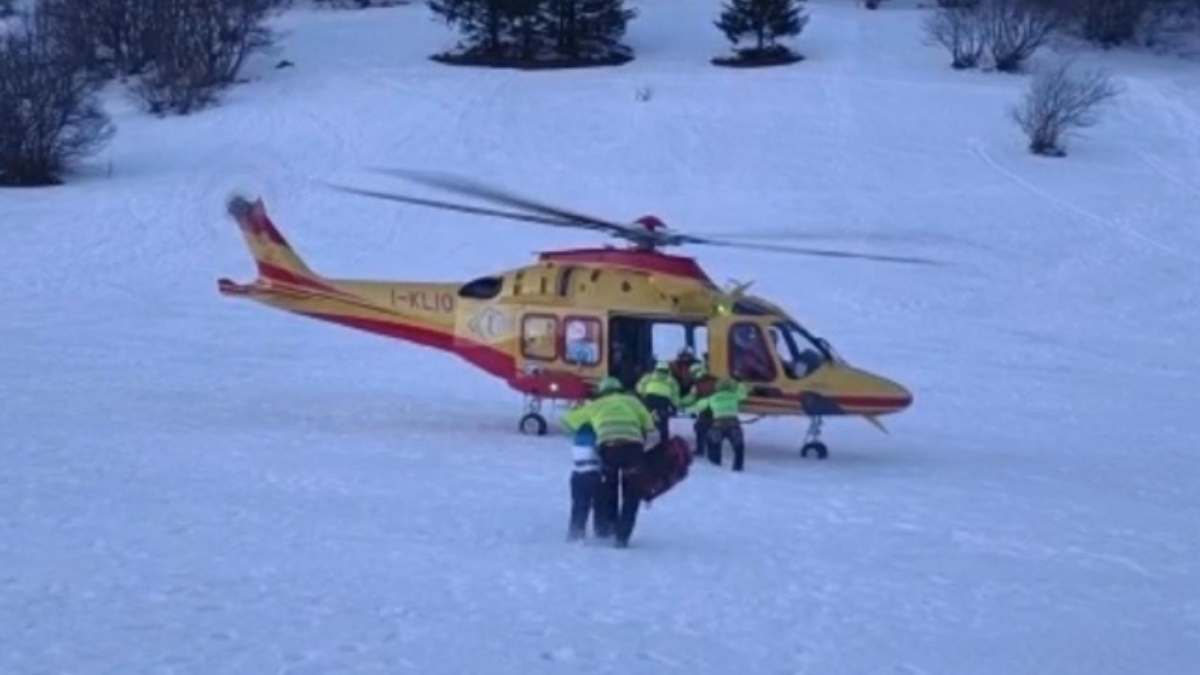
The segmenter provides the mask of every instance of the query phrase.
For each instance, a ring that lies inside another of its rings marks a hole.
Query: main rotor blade
[[[591,226],[595,229],[607,231],[615,235],[639,241],[653,240],[653,235],[647,231],[639,228],[598,218],[541,202],[471,180],[460,176],[431,172],[385,168],[377,168],[377,172],[394,177],[400,178],[465,196],[469,196],[532,212],[543,216]]]
[[[547,217],[472,206],[443,201],[412,197],[394,193],[362,189],[334,184],[326,184],[331,188],[339,191],[378,199],[476,215],[483,215],[523,222],[528,222],[559,227],[573,228],[588,227],[583,224]],[[592,227],[587,229],[601,229]]]
[[[861,259],[882,262],[928,265],[940,265],[937,261],[921,258],[901,256],[894,256],[800,247],[792,247],[779,245],[717,240],[688,236],[681,236],[680,240],[686,243],[771,252],[846,259]]]
[[[889,231],[870,231],[864,232],[842,231],[838,232],[814,230],[799,231],[793,228],[756,228],[748,230],[730,230],[708,231],[703,235],[717,239],[761,241],[872,241],[895,243],[906,243],[914,238],[910,233]],[[920,237],[929,235],[915,235]]]

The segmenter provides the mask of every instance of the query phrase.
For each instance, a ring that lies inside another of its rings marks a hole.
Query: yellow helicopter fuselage
[[[870,420],[909,408],[913,396],[900,384],[845,363],[824,340],[814,337],[777,305],[735,289],[720,290],[693,259],[644,249],[596,248],[542,253],[533,264],[460,283],[434,283],[328,279],[309,269],[270,221],[261,203],[230,205],[258,267],[258,279],[247,285],[221,280],[218,287],[223,295],[248,298],[282,310],[455,353],[523,394],[542,399],[583,400],[597,380],[613,374],[628,382],[661,360],[673,359],[680,347],[689,347],[715,377],[734,377],[752,387],[743,409],[747,414],[824,416],[859,415]]]

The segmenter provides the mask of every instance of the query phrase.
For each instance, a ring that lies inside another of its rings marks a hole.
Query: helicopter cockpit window
[[[460,297],[472,299],[492,299],[499,295],[502,289],[503,281],[502,277],[483,277],[469,282],[465,284],[459,289],[458,294]]]
[[[744,382],[769,382],[775,379],[777,370],[775,362],[767,345],[767,339],[759,325],[748,322],[738,322],[731,327],[729,345],[730,366],[729,371],[735,378]]]
[[[773,310],[751,299],[742,298],[736,301],[733,307],[734,314],[748,316],[767,316],[773,314]]]
[[[601,322],[593,318],[573,317],[565,320],[564,324],[565,346],[564,361],[570,364],[584,366],[594,366],[599,364],[601,360]]]
[[[824,363],[825,358],[819,346],[792,322],[781,321],[773,324],[770,332],[775,350],[788,377],[792,379],[801,379],[808,376]]]

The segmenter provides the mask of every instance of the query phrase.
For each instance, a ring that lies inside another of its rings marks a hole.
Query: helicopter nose
[[[879,376],[873,376],[876,380],[879,391],[892,400],[895,411],[900,411],[906,409],[912,405],[913,401],[913,394],[904,386],[892,380]]]
[[[880,382],[884,388],[888,389],[890,394],[896,401],[896,410],[900,411],[912,405],[912,392],[902,384],[898,382],[894,382],[885,377],[880,377]]]
[[[875,410],[879,414],[898,412],[906,409],[912,405],[914,397],[908,389],[899,383],[877,374],[855,369],[855,379],[861,388],[861,396],[848,397],[862,407]]]

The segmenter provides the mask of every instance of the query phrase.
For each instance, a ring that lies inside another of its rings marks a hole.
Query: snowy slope
[[[717,70],[706,61],[725,48],[712,24],[715,2],[647,1],[630,34],[639,60],[619,69],[561,73],[515,73],[445,68],[424,58],[452,40],[419,6],[364,12],[291,12],[281,55],[297,63],[232,92],[224,107],[185,119],[152,120],[116,100],[117,140],[67,187],[0,194],[0,430],[0,674],[518,673],[1122,674],[1184,675],[1200,660],[1198,444],[1200,293],[1200,78],[1192,63],[1116,52],[1088,56],[1119,73],[1128,93],[1067,160],[1034,160],[1005,116],[1025,79],[949,70],[942,53],[920,46],[920,11],[896,5],[874,13],[837,0],[814,3],[799,66],[762,72]],[[631,551],[565,547],[566,442],[516,435],[519,404],[502,386],[449,357],[218,298],[217,276],[249,277],[253,266],[222,203],[234,189],[262,195],[277,223],[318,271],[341,276],[460,279],[525,263],[534,250],[596,241],[582,234],[535,230],[357,200],[318,188],[323,179],[372,184],[361,169],[380,164],[469,172],[586,211],[627,219],[649,212],[697,233],[760,229],[829,234],[832,242],[881,252],[924,253],[952,263],[937,271],[693,250],[714,278],[750,279],[855,363],[906,382],[917,402],[884,436],[862,423],[827,424],[832,460],[821,464],[796,458],[798,426],[763,422],[750,427],[748,471],[740,476],[701,465],[685,486],[642,515]]]

